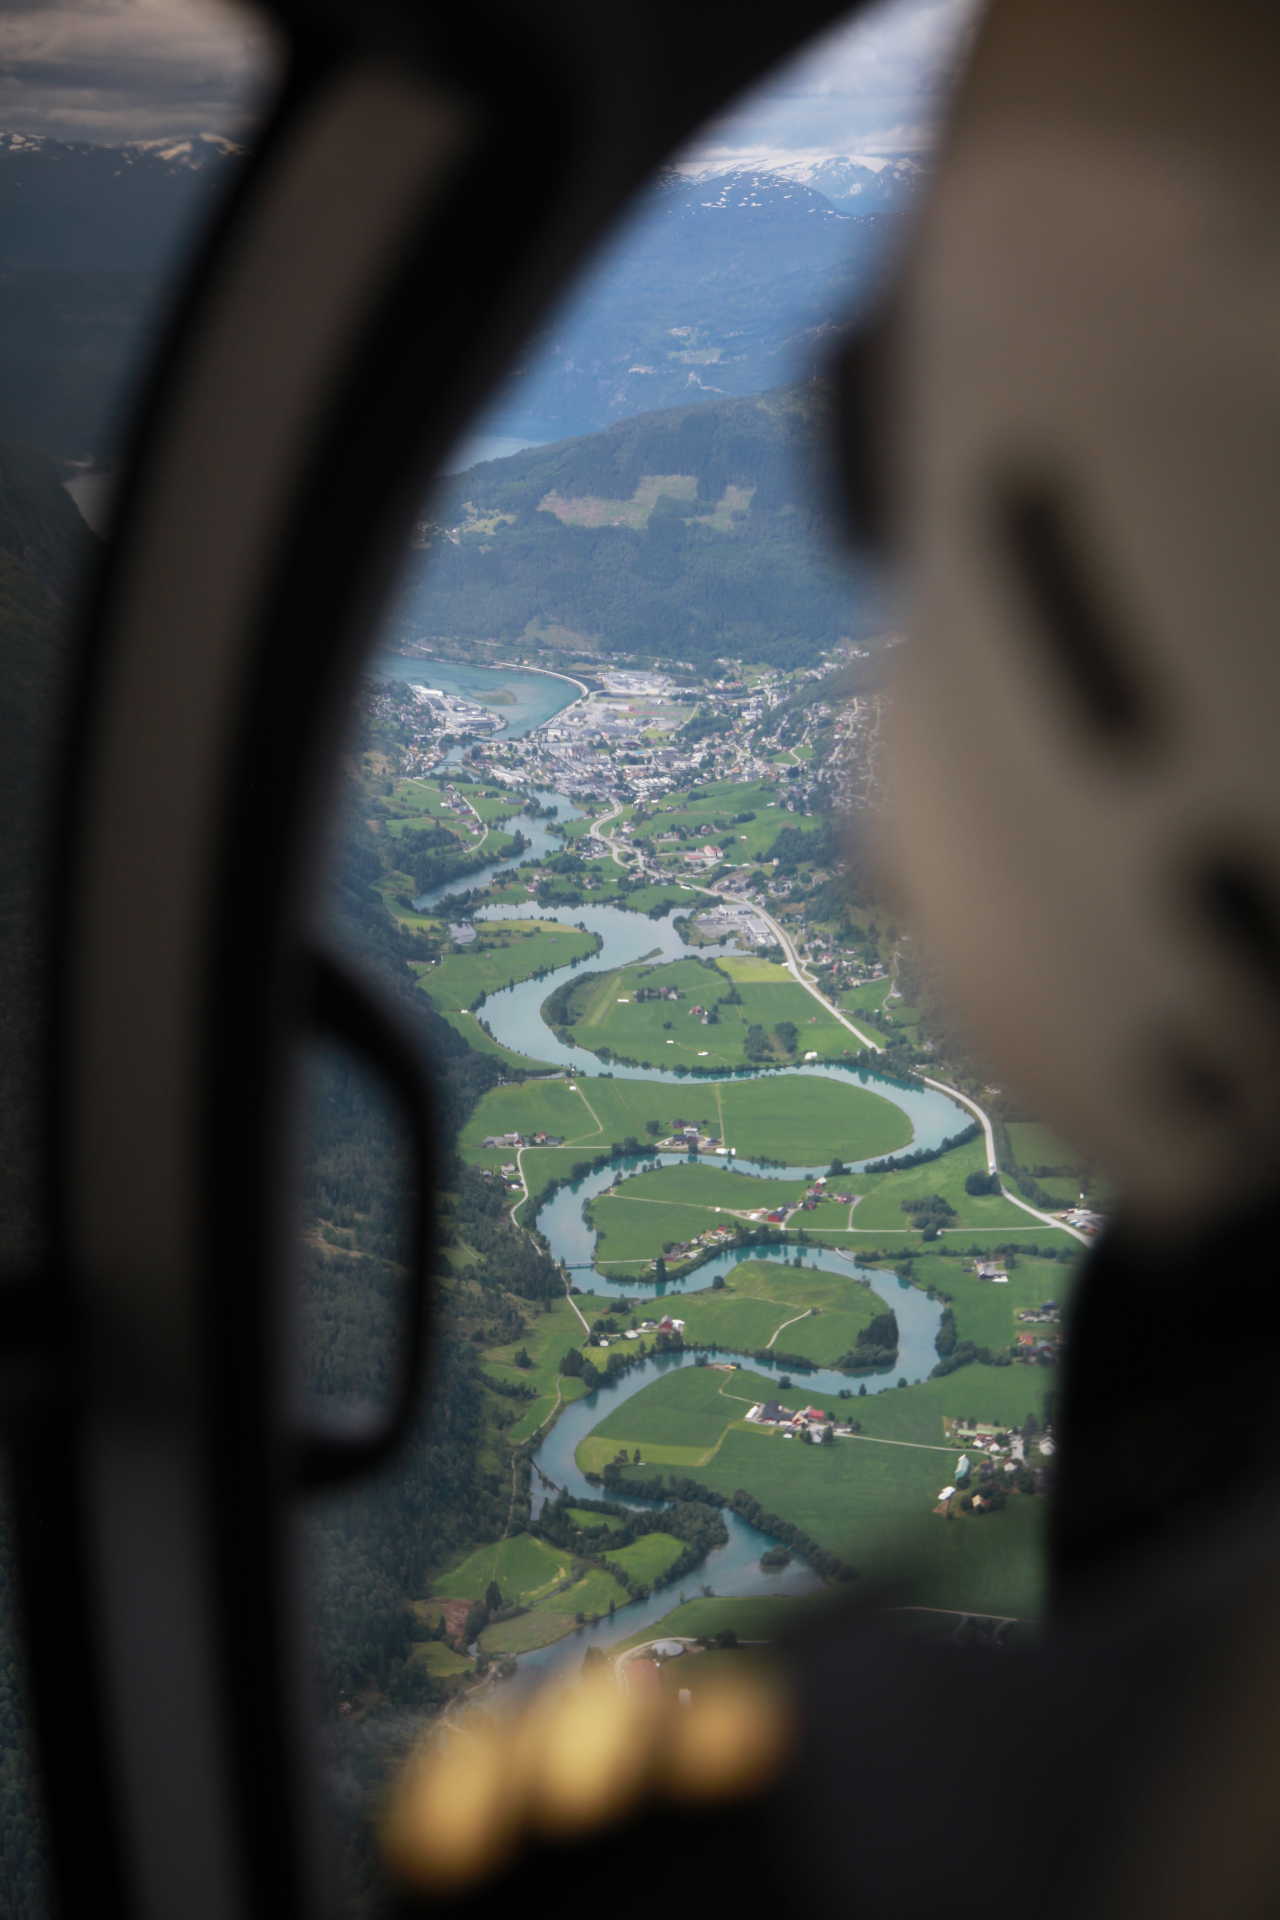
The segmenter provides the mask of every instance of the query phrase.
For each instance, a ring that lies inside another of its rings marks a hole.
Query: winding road
[[[1055,1216],[1040,1210],[1006,1188],[999,1167],[992,1121],[977,1102],[954,1087],[922,1074],[924,1084],[956,1101],[973,1113],[983,1128],[989,1173],[1001,1178],[1001,1195],[1025,1213],[1057,1231],[1064,1231],[1085,1247],[1092,1244],[1088,1236]],[[753,910],[772,932],[784,956],[784,965],[795,981],[818,1002],[820,1006],[871,1051],[884,1052],[883,1047],[874,1037],[861,1029],[830,1001],[808,974],[792,939],[779,922],[759,902],[752,902]],[[595,831],[609,846],[616,862],[622,864],[621,853],[612,835],[603,831],[605,822],[618,817],[622,810],[621,803],[615,803],[611,812],[596,823]],[[724,889],[685,881],[686,889],[703,893],[714,899],[724,898]]]

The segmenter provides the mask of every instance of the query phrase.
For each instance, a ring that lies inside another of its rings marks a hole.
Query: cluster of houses
[[[721,859],[721,851],[719,847],[707,842],[700,848],[684,853],[683,858],[686,865],[695,866],[704,870],[714,866]]]
[[[836,1435],[847,1436],[851,1429],[847,1426],[835,1426],[827,1413],[812,1406],[795,1410],[787,1409],[774,1400],[753,1406],[745,1417],[748,1421],[780,1429],[785,1439],[801,1436],[811,1431],[829,1431]]]
[[[684,1150],[714,1153],[722,1157],[735,1157],[736,1150],[719,1143],[718,1136],[702,1134],[696,1124],[686,1124],[678,1119],[674,1122],[672,1134],[659,1143],[660,1150]]]
[[[563,1144],[563,1137],[540,1132],[522,1135],[516,1131],[498,1136],[487,1136],[481,1142],[482,1149],[491,1150],[537,1145],[537,1146],[558,1147]]]
[[[706,1230],[689,1242],[673,1244],[669,1255],[661,1256],[665,1260],[680,1261],[689,1257],[701,1249],[730,1242],[734,1237],[734,1229],[724,1227],[715,1227]],[[658,1257],[650,1261],[650,1271],[657,1271]]]
[[[685,1321],[665,1315],[660,1321],[656,1322],[651,1319],[643,1321],[639,1327],[627,1329],[621,1337],[630,1340],[639,1340],[646,1334],[666,1333],[684,1335]],[[606,1347],[610,1344],[610,1337],[606,1335],[599,1335],[598,1345]]]
[[[843,1192],[827,1192],[827,1176],[818,1176],[813,1180],[801,1201],[792,1207],[754,1210],[749,1216],[753,1221],[774,1224],[785,1224],[794,1211],[814,1211],[824,1198],[830,1198],[841,1204],[852,1204],[856,1196]]]

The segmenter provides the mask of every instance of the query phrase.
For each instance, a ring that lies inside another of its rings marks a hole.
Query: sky
[[[213,132],[234,138],[250,129],[278,73],[278,47],[258,15],[230,0],[0,0],[0,129],[112,144]],[[711,164],[766,164],[836,154],[926,153],[945,106],[952,63],[974,12],[976,0],[883,0],[852,25],[838,27],[703,133],[677,163],[691,170]]]
[[[108,144],[211,132],[234,138],[251,129],[278,71],[278,51],[271,31],[256,13],[229,0],[0,0],[0,129]]]

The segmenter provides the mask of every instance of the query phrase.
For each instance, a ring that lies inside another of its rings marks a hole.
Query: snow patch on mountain
[[[158,138],[110,146],[92,142],[59,140],[47,135],[0,130],[0,154],[63,156],[83,156],[103,160],[109,156],[128,167],[139,161],[163,164],[175,170],[198,171],[212,162],[245,155],[247,148],[221,135],[207,132],[193,137]]]

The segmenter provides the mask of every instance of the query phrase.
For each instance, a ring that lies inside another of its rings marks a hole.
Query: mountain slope
[[[829,333],[874,299],[905,227],[897,211],[843,212],[805,182],[766,170],[742,170],[673,184],[670,174],[636,203],[553,320],[529,341],[525,354],[495,396],[493,411],[505,430],[542,438],[597,429],[619,419],[709,395],[732,396],[764,391],[812,374],[824,361]]]
[[[596,644],[642,657],[701,661],[727,654],[780,665],[809,665],[840,637],[865,637],[882,629],[889,614],[882,586],[839,549],[826,504],[831,392],[825,382],[810,382],[758,396],[673,409],[629,419],[603,432],[483,464],[440,485],[400,597],[400,637],[494,638],[511,643],[542,627],[562,627]]]
[[[540,440],[597,430],[616,420],[699,397],[756,393],[811,374],[822,365],[828,334],[874,297],[904,226],[912,162],[876,167],[847,158],[777,170],[739,169],[690,180],[668,171],[638,197],[560,308],[533,337],[493,399],[501,430]],[[244,155],[225,141],[151,142],[112,148],[0,133],[0,432],[38,445],[59,459],[107,459],[121,451],[128,395],[165,320],[182,260],[199,241]]]
[[[113,148],[0,133],[0,432],[31,443],[60,459],[106,458],[120,450],[126,401],[167,313],[170,292],[183,260],[203,232],[243,156],[226,141],[145,143]]]

